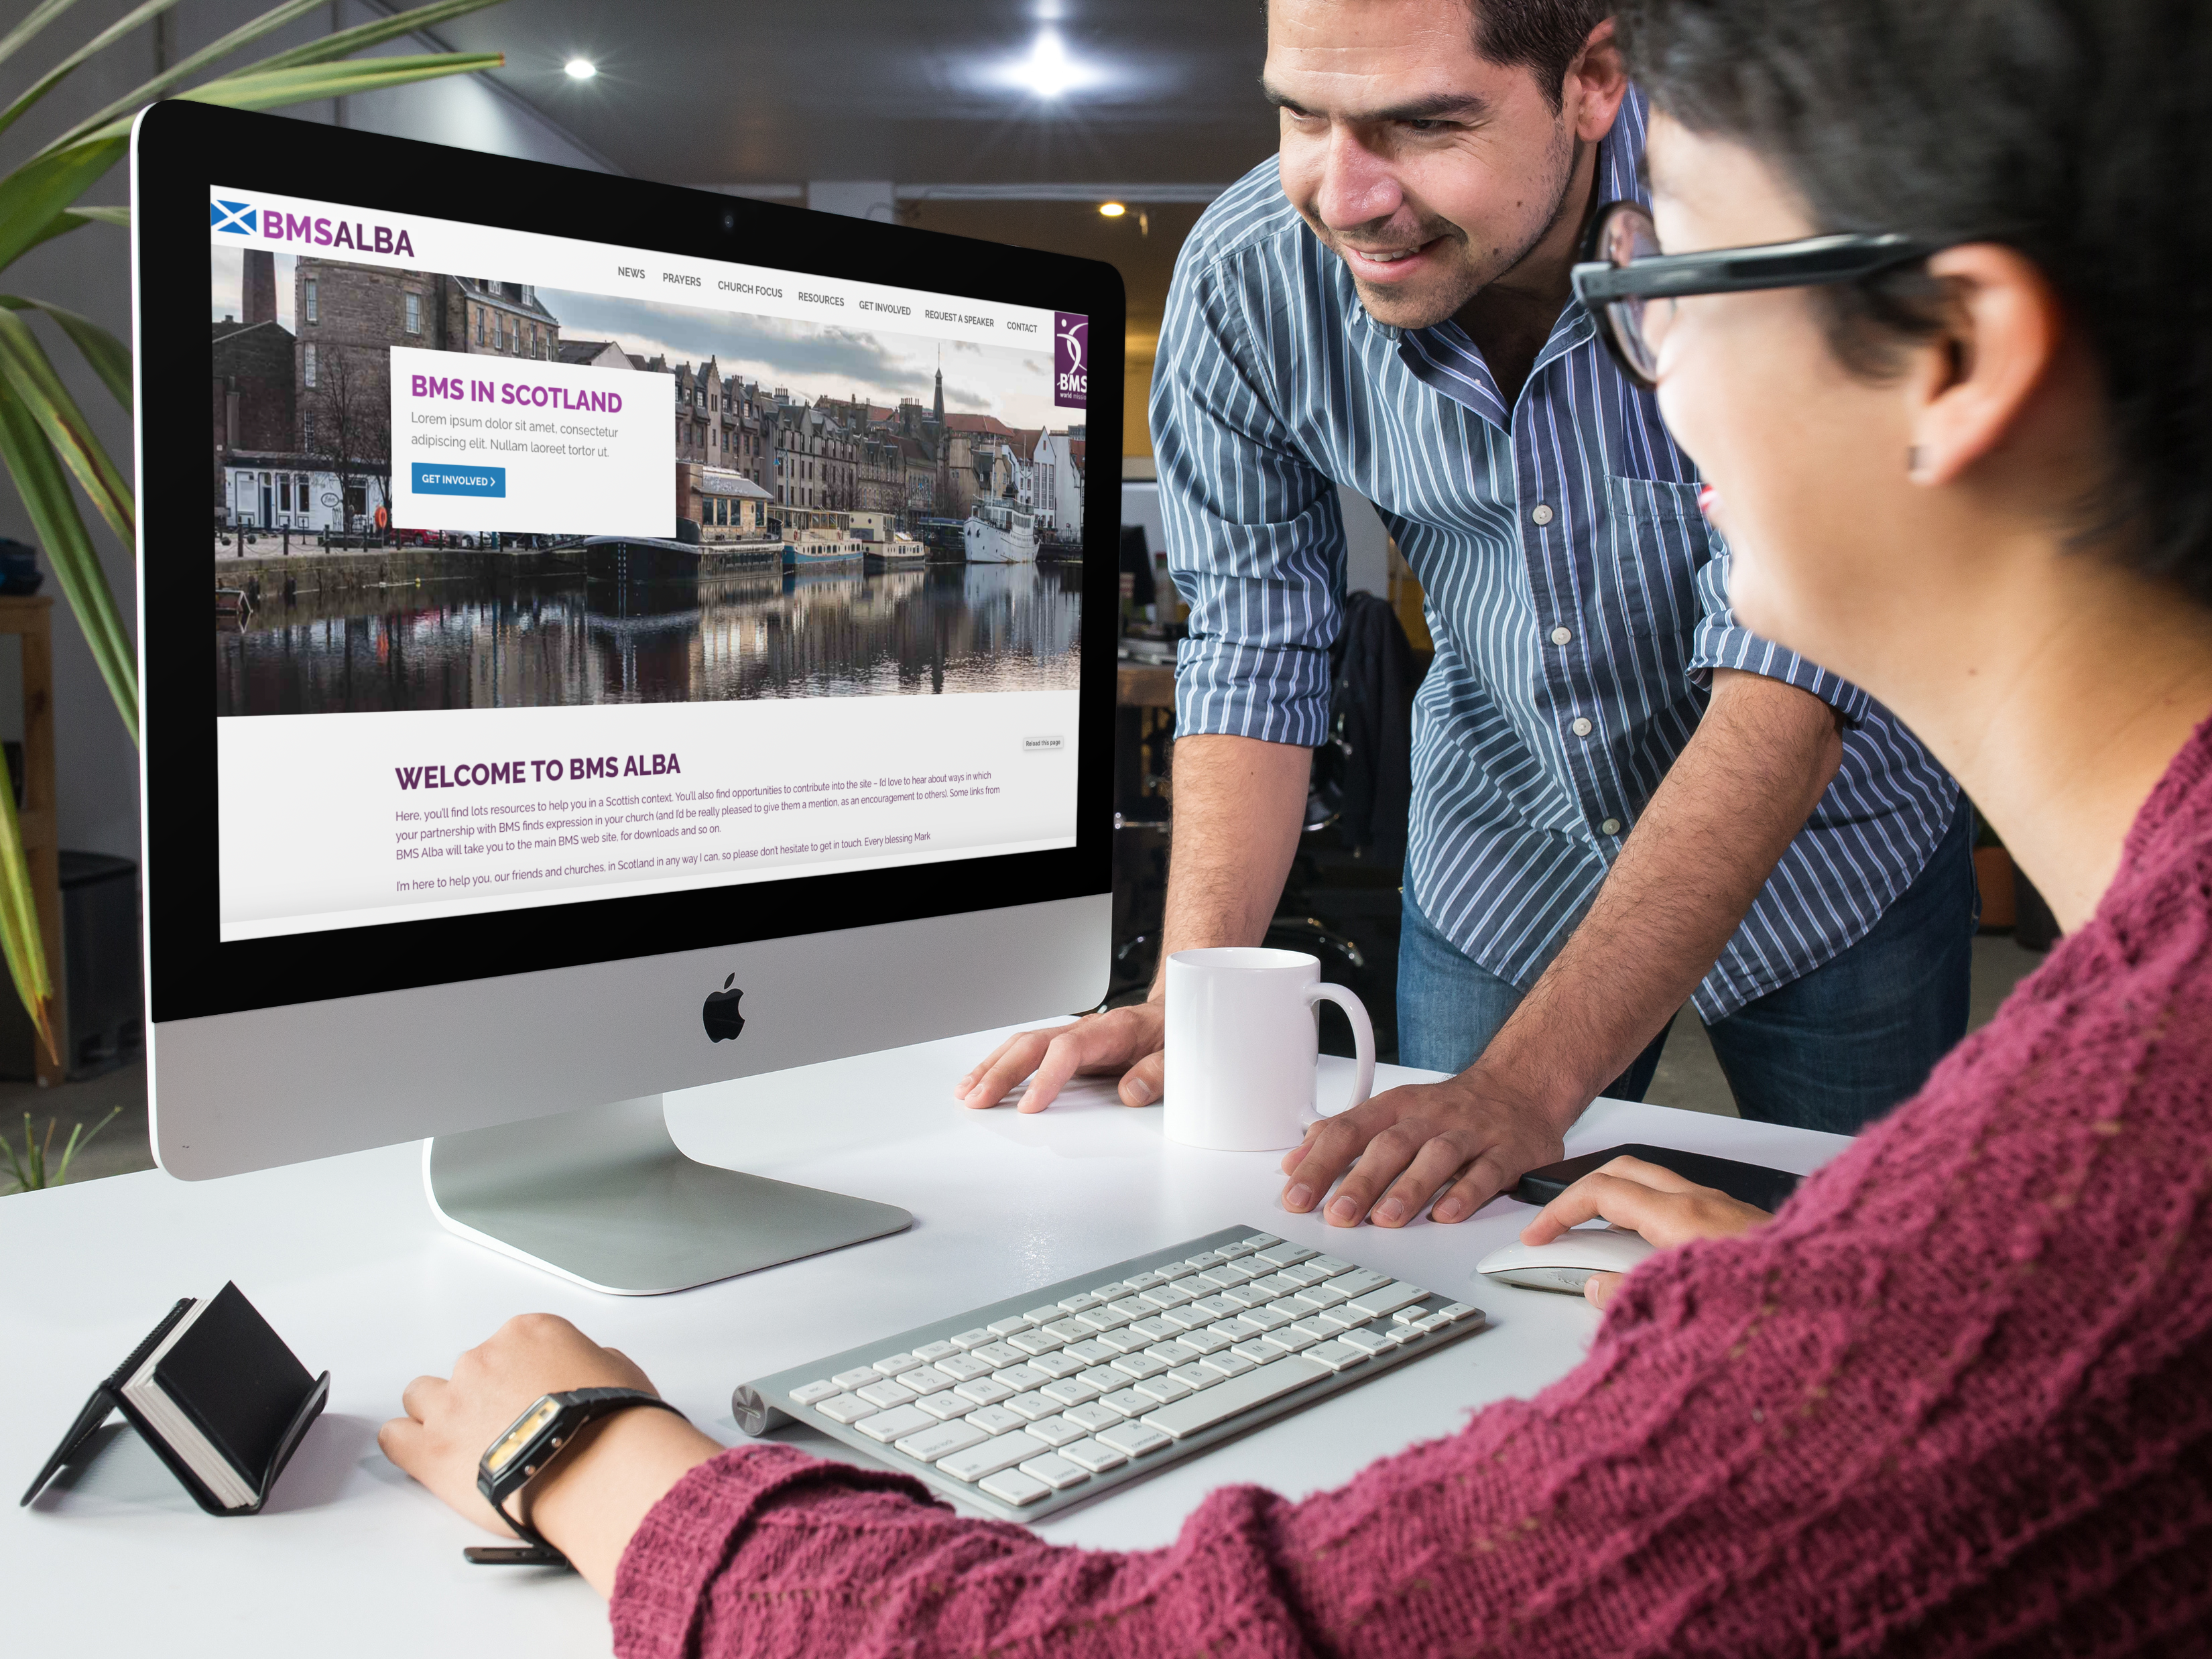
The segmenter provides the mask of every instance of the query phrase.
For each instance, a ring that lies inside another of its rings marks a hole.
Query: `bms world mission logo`
[[[1089,365],[1087,314],[1056,313],[1054,330],[1054,402],[1056,406],[1079,409],[1086,407]]]

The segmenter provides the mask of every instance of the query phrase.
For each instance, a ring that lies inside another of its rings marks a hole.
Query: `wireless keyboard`
[[[756,1437],[796,1419],[988,1514],[1027,1522],[1076,1505],[1485,1328],[1480,1309],[1249,1228],[1237,1226],[738,1386],[732,1399],[737,1423]]]

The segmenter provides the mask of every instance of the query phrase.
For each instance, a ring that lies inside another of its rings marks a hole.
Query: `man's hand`
[[[1155,1001],[1094,1013],[1066,1026],[1023,1033],[1006,1042],[956,1084],[954,1095],[963,1105],[978,1109],[996,1106],[1024,1078],[1030,1080],[1018,1105],[1023,1114],[1044,1110],[1073,1075],[1122,1073],[1118,1095],[1127,1106],[1147,1106],[1161,1098],[1164,1073],[1164,1006]]]
[[[1481,1081],[1478,1069],[1443,1083],[1400,1086],[1312,1127],[1303,1144],[1285,1157],[1281,1166],[1290,1178],[1281,1199],[1286,1211],[1310,1212],[1340,1176],[1344,1184],[1323,1212],[1328,1224],[1350,1227],[1369,1213],[1378,1226],[1402,1227],[1436,1196],[1431,1215],[1438,1222],[1455,1222],[1470,1215],[1528,1171],[1563,1157],[1561,1130],[1535,1103],[1500,1091]]]
[[[1730,1237],[1766,1224],[1771,1215],[1717,1190],[1696,1185],[1660,1165],[1622,1156],[1576,1182],[1550,1203],[1522,1230],[1522,1241],[1533,1246],[1552,1243],[1573,1227],[1601,1216],[1619,1229],[1635,1231],[1656,1248],[1668,1249],[1696,1239]],[[1599,1272],[1585,1283],[1583,1295],[1597,1308],[1607,1306],[1625,1275]]]

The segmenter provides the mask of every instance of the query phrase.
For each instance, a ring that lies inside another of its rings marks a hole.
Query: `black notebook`
[[[327,1395],[328,1374],[312,1378],[280,1337],[232,1283],[210,1298],[182,1300],[99,1389],[21,1501],[27,1504],[113,1409],[121,1409],[205,1510],[223,1515],[256,1512]]]

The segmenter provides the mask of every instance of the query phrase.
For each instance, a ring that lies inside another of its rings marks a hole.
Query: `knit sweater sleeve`
[[[2212,789],[2200,764],[2193,793],[2150,838],[2139,835],[2106,908],[1901,1109],[1811,1182],[1769,1228],[1655,1256],[1627,1280],[1583,1365],[1536,1398],[1486,1408],[1460,1433],[1375,1463],[1344,1488],[1295,1503],[1250,1486],[1214,1492],[1165,1549],[1114,1554],[1048,1545],[1019,1526],[963,1519],[913,1485],[768,1447],[730,1453],[691,1472],[650,1516],[623,1559],[611,1612],[624,1659],[787,1654],[1354,1655],[1991,1650],[2033,1635],[2054,1650],[2124,1651],[2212,1625]]]

